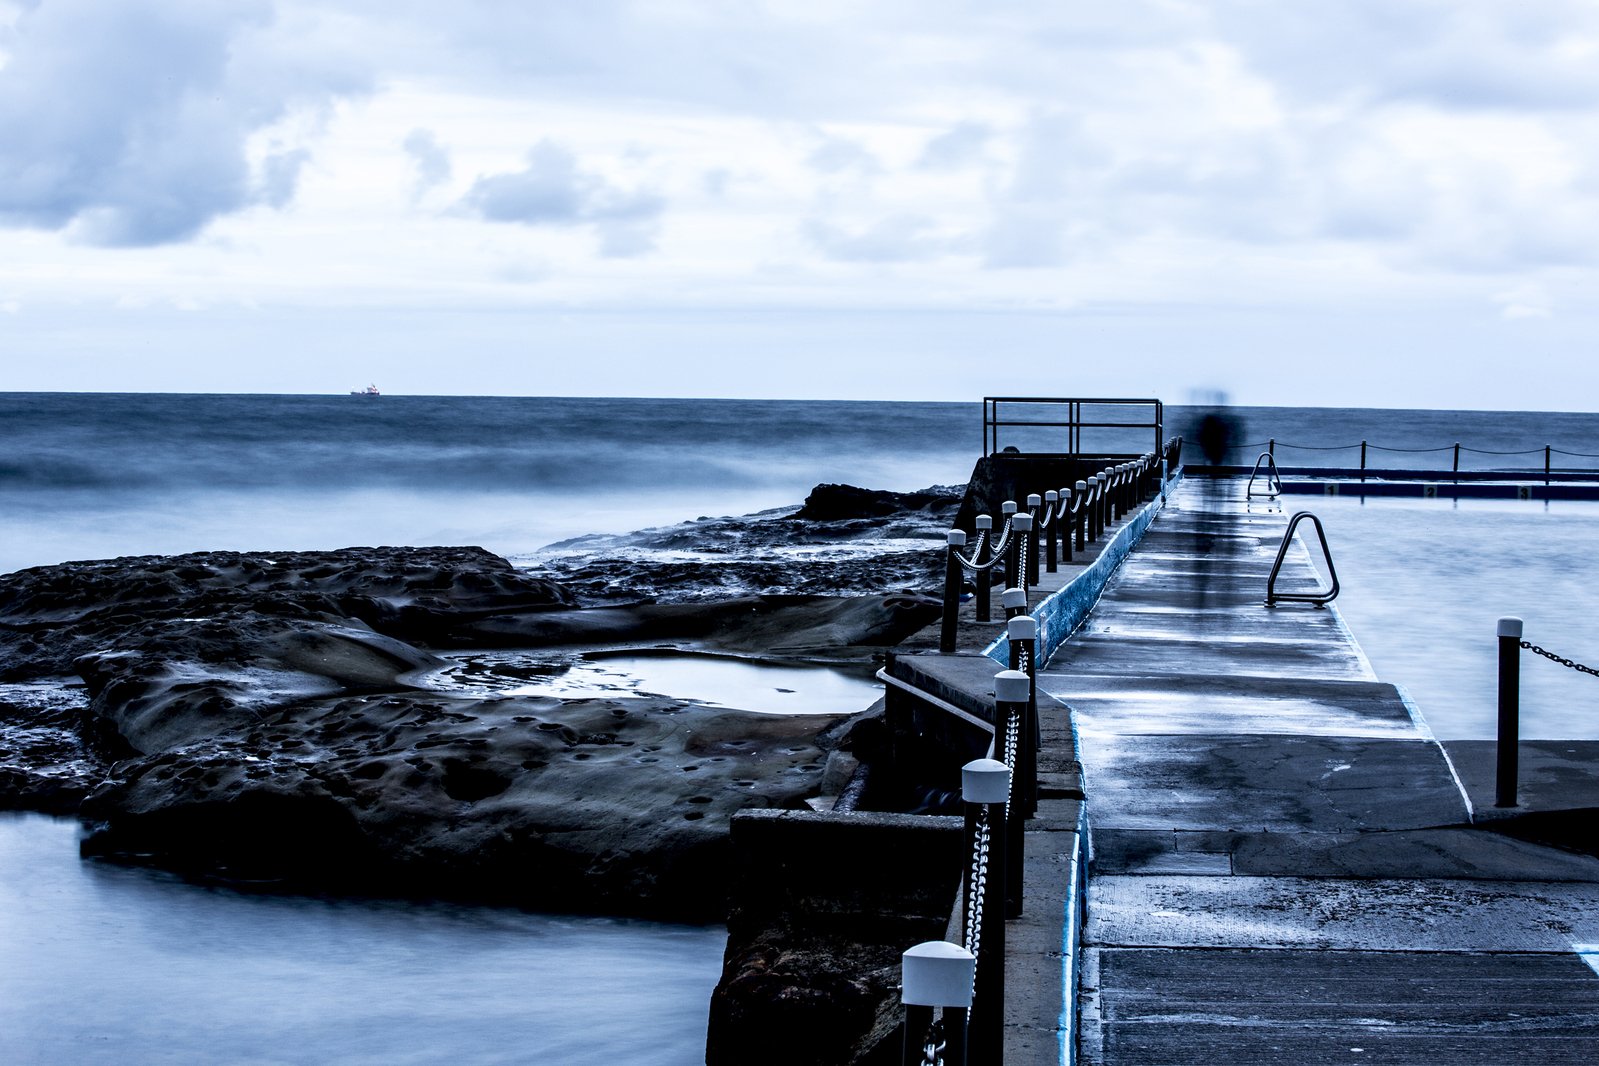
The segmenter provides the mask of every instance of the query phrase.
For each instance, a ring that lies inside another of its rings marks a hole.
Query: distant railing
[[[1469,447],[1459,443],[1425,447],[1398,447],[1373,444],[1366,440],[1348,444],[1324,445],[1296,444],[1270,438],[1257,443],[1234,445],[1226,451],[1244,455],[1261,449],[1275,462],[1278,449],[1324,454],[1338,452],[1358,453],[1358,466],[1350,468],[1363,472],[1373,469],[1370,462],[1371,454],[1377,452],[1414,456],[1432,454],[1449,456],[1449,470],[1453,473],[1474,473],[1537,474],[1540,465],[1507,468],[1501,464],[1473,469],[1462,467],[1462,455],[1492,456],[1496,462],[1510,457],[1523,456],[1542,459],[1541,469],[1546,481],[1562,474],[1599,474],[1599,467],[1556,467],[1552,461],[1555,456],[1574,458],[1599,459],[1599,454],[1558,449],[1548,444],[1541,447],[1505,450]]]
[[[1115,445],[1095,451],[1084,450],[1083,430],[1151,430],[1153,434],[1153,451],[1158,454],[1164,449],[1163,425],[1164,407],[1159,399],[1096,398],[984,397],[984,455],[992,455],[1002,451],[1001,430],[1026,429],[1045,430],[1042,441],[1059,447],[1008,447],[1022,454],[1039,455],[1110,455],[1137,450]],[[1097,409],[1110,408],[1112,413],[1131,408],[1145,408],[1148,412],[1142,421],[1108,420],[1113,414],[1099,414]],[[1029,444],[1038,443],[1038,437],[1030,434]]]

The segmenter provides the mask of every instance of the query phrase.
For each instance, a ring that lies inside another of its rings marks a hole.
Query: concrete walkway
[[[1533,844],[1477,823],[1450,761],[1394,687],[1378,681],[1336,612],[1299,604],[1262,608],[1265,579],[1287,521],[1280,505],[1242,499],[1242,482],[1184,481],[1085,623],[1040,675],[1040,688],[1071,707],[1091,832],[1080,980],[1080,1059],[1091,1064],[1587,1063],[1599,1049],[1599,927],[1599,859]],[[1313,587],[1318,580],[1307,553],[1296,545],[1283,587]]]

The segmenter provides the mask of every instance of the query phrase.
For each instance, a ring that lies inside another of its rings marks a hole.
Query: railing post
[[[1058,569],[1057,561],[1058,549],[1058,532],[1062,519],[1060,495],[1056,490],[1049,490],[1044,494],[1046,509],[1050,517],[1045,548],[1046,569],[1048,573],[1056,573]]]
[[[976,956],[973,1004],[970,1023],[970,1045],[976,1062],[999,1064],[1003,1059],[1006,856],[1006,807],[1010,789],[1010,771],[1001,761],[979,758],[962,767],[962,792],[966,808],[966,837],[969,852],[963,879],[962,905],[967,948]],[[983,849],[980,838],[983,826],[987,831],[987,850]]]
[[[1272,457],[1274,462],[1275,457],[1274,453],[1275,449],[1275,438],[1269,438],[1268,445],[1268,452]]]
[[[1100,480],[1098,473],[1088,477],[1089,492],[1087,500],[1086,517],[1086,536],[1088,541],[1092,542],[1098,539],[1098,532],[1097,525],[1101,501]]]
[[[956,645],[956,637],[961,589],[963,585],[963,568],[959,557],[960,549],[966,545],[966,533],[959,529],[950,529],[947,534],[947,554],[944,596],[944,608],[940,638],[940,651],[946,654],[954,652]]]
[[[1461,446],[1459,442],[1455,442],[1453,446],[1453,472],[1458,475],[1460,467],[1460,452]]]
[[[1007,622],[1011,619],[1026,613],[1028,597],[1027,591],[1016,586],[1002,591],[1001,600]]]
[[[925,1046],[934,1020],[934,1008],[941,1008],[945,1051],[942,1061],[948,1066],[963,1066],[967,1063],[968,1017],[972,1001],[976,960],[972,953],[957,945],[942,941],[928,941],[906,950],[902,955],[902,1001],[906,1010],[901,1066],[923,1066]]]
[[[1086,480],[1078,480],[1075,484],[1074,499],[1077,503],[1076,516],[1074,520],[1076,544],[1076,548],[1080,551],[1085,549],[1087,517],[1089,499],[1088,494],[1088,484]]]
[[[992,567],[980,566],[974,574],[975,618],[979,621],[986,622],[991,619],[990,602],[990,588],[992,580]],[[978,545],[983,546],[992,543],[991,529],[994,521],[990,515],[979,515],[974,519],[978,535]],[[980,564],[984,562],[979,553],[973,560]]]
[[[1545,464],[1544,462],[1545,483],[1546,487],[1550,484],[1551,476],[1551,446],[1546,444],[1544,451]]]
[[[1023,887],[1022,878],[1025,812],[1022,786],[1029,678],[1026,673],[1011,668],[995,674],[996,711],[995,715],[996,747],[1003,741],[1003,750],[995,750],[1010,770],[1010,791],[1007,810],[1005,863],[1006,887],[1004,912],[1006,919],[1019,918],[1023,912]],[[1032,620],[1017,618],[1011,624]]]
[[[1060,556],[1062,563],[1072,562],[1075,531],[1073,493],[1069,485],[1059,489],[1060,511],[1060,518],[1058,523],[1061,527]]]
[[[1012,553],[1009,560],[1011,569],[1008,575],[1008,584],[1014,587],[1030,588],[1033,583],[1030,579],[1033,565],[1031,548],[1034,540],[1032,515],[1019,511],[1011,516],[1012,534]]]
[[[1496,772],[1496,807],[1505,808],[1517,806],[1519,763],[1519,657],[1523,626],[1521,618],[1505,617],[1498,620],[1497,628],[1499,651],[1498,674],[1498,726]]]
[[[1042,498],[1039,494],[1030,494],[1027,498],[1029,520],[1027,560],[1027,587],[1034,587],[1039,583],[1040,563],[1039,557]]]
[[[1364,481],[1365,479],[1364,473],[1367,467],[1367,441],[1362,439],[1361,444],[1360,460],[1361,480]]]
[[[1007,637],[1010,650],[1011,671],[1022,672],[1028,679],[1025,693],[1022,726],[1016,762],[1012,765],[1014,794],[1019,799],[1022,816],[1031,819],[1037,812],[1037,754],[1041,740],[1037,710],[1037,676],[1041,665],[1039,661],[1039,629],[1037,620],[1030,616],[1020,616],[1007,622]]]

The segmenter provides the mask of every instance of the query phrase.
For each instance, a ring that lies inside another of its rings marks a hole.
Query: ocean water
[[[0,814],[0,1062],[22,1066],[107,1066],[215,1063],[233,1066],[396,1066],[551,1063],[566,1066],[675,1066],[702,1061],[709,990],[718,976],[725,933],[719,928],[533,914],[490,908],[249,894],[197,886],[157,871],[78,860],[75,822],[36,815]]]
[[[611,399],[0,394],[0,572],[76,559],[213,549],[313,549],[365,544],[475,544],[523,562],[556,540],[796,504],[821,481],[903,490],[965,481],[984,441],[981,404]],[[596,923],[436,908],[245,897],[77,859],[70,822],[0,817],[0,1062],[200,1061],[274,1062],[691,1062],[702,1060],[705,1005],[717,975],[720,933],[644,923]],[[1361,501],[1315,497],[1303,505],[1323,515],[1346,591],[1339,605],[1381,676],[1407,686],[1440,736],[1484,735],[1482,703],[1498,613],[1521,613],[1534,641],[1599,666],[1599,605],[1591,563],[1599,552],[1599,505]],[[1463,470],[1505,465],[1540,470],[1546,444],[1562,468],[1599,464],[1599,414],[1260,408],[1233,412],[1245,423],[1231,461],[1245,463],[1272,437],[1282,465],[1357,465],[1359,441],[1371,441],[1371,466],[1443,466],[1461,442]],[[1527,661],[1529,735],[1599,736],[1595,679]],[[1144,451],[1154,442],[1146,429],[1104,429],[1084,440],[1084,451]],[[1193,426],[1196,410],[1168,407],[1167,433]],[[1054,430],[1035,430],[1026,445],[1066,451]]]
[[[0,394],[0,572],[63,560],[213,549],[310,549],[365,544],[475,544],[514,558],[576,534],[626,531],[706,515],[741,514],[798,502],[814,484],[835,480],[900,490],[965,480],[981,440],[979,405],[620,399]]]

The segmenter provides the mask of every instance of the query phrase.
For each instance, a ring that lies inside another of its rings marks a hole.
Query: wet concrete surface
[[[1079,630],[1040,676],[1040,689],[1071,707],[1082,768],[1090,847],[1079,991],[1081,1060],[1090,1064],[1587,1061],[1599,1045],[1599,975],[1585,962],[1599,936],[1599,849],[1572,843],[1571,817],[1526,812],[1599,805],[1599,781],[1582,768],[1594,751],[1542,741],[1525,747],[1521,817],[1491,822],[1480,813],[1492,795],[1492,752],[1479,745],[1449,745],[1453,764],[1397,690],[1379,682],[1336,611],[1293,603],[1263,608],[1266,579],[1288,518],[1276,504],[1245,500],[1240,480],[1205,486],[1184,482]],[[1323,587],[1308,553],[1298,541],[1290,548],[1279,590]]]
[[[1087,1037],[1103,1060],[1181,1066],[1212,1062],[1244,1066],[1340,1063],[1380,1064],[1447,1063],[1451,1066],[1502,1066],[1506,1063],[1575,1062],[1599,1030],[1599,1000],[1594,999],[1594,974],[1570,955],[1196,950],[1102,949],[1091,954],[1088,974],[1095,990],[1094,1030]]]

